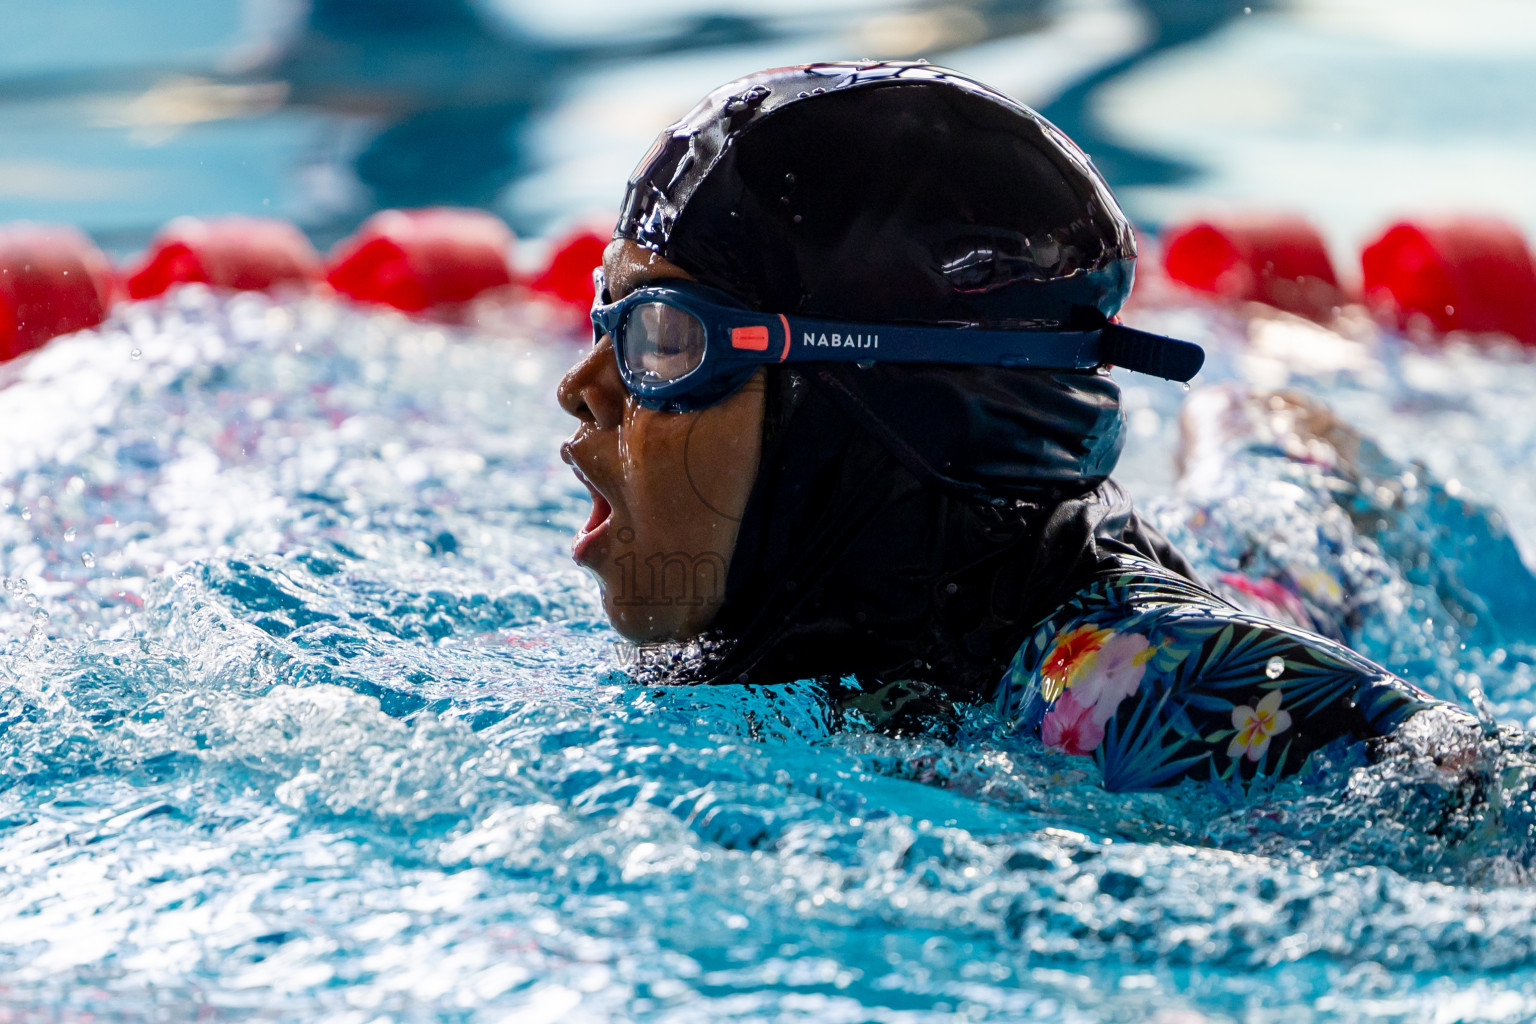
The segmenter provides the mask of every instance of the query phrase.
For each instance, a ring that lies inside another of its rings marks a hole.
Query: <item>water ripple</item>
[[[1536,757],[1518,727],[1534,715],[1530,618],[1516,546],[1531,534],[1479,497],[1479,466],[1498,466],[1517,495],[1535,486],[1524,442],[1484,420],[1491,406],[1536,383],[1529,363],[1459,351],[1440,357],[1498,392],[1416,386],[1398,366],[1424,358],[1382,338],[1361,370],[1293,379],[1381,437],[1348,471],[1232,438],[1223,480],[1165,488],[1158,514],[1211,574],[1253,558],[1334,570],[1353,589],[1313,601],[1349,640],[1450,697],[1478,696],[1502,726],[1450,768],[1407,753],[1370,765],[1346,744],[1321,753],[1302,776],[1247,796],[1198,784],[1145,794],[1106,794],[1086,760],[1048,753],[971,708],[954,738],[894,737],[835,727],[815,686],[639,688],[615,672],[596,590],[567,560],[586,497],[553,453],[565,426],[549,392],[575,348],[559,340],[473,335],[312,300],[288,302],[186,289],[0,369],[0,578],[0,986],[9,1016],[27,1020],[1056,1020],[1524,1020],[1536,1015],[1536,891],[1531,888]],[[1412,432],[1470,409],[1480,449],[1454,490],[1439,449],[1403,450]],[[1245,380],[1243,323],[1170,307],[1212,343],[1212,377]],[[1177,398],[1131,387],[1131,405],[1161,417],[1132,459],[1170,456]]]

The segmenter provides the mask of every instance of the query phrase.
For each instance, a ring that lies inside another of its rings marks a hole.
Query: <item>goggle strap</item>
[[[1203,366],[1205,355],[1203,349],[1196,344],[1135,329],[1116,323],[1109,323],[1101,330],[1100,355],[1105,363],[1149,375],[1183,383],[1193,378]]]
[[[792,339],[786,356],[794,362],[826,361],[915,362],[1006,366],[1036,369],[1087,370],[1106,364],[1179,382],[1191,380],[1203,365],[1204,351],[1197,345],[1112,323],[1090,331],[1004,331],[914,327],[903,325],[866,325],[792,317],[786,320]],[[831,339],[831,345],[808,343],[811,339]],[[878,344],[871,346],[867,338],[878,336]]]
[[[1038,369],[1090,369],[1100,364],[1098,331],[1012,331],[851,323],[789,316],[786,321],[791,339],[786,358],[795,362],[871,362],[1009,366]]]

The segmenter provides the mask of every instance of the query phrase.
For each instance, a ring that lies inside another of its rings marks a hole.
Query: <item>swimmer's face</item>
[[[761,370],[744,388],[716,405],[692,414],[660,412],[642,407],[623,385],[610,341],[606,336],[567,373],[557,389],[561,406],[581,422],[562,448],[562,456],[592,492],[593,513],[573,544],[573,558],[597,576],[608,616],[619,633],[636,642],[693,637],[709,626],[718,610],[738,528],[758,468],[764,409],[764,375]],[[689,278],[684,270],[630,241],[619,239],[606,248],[603,267],[611,299],[616,301],[640,286],[669,278]]]

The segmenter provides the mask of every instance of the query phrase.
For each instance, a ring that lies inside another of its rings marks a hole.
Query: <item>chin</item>
[[[627,602],[619,600],[622,594],[617,579],[609,579],[599,575],[604,609],[613,628],[628,641],[639,643],[682,642],[699,635],[706,629],[718,608],[712,604],[701,607],[636,601],[632,596]]]
[[[615,605],[605,588],[604,595],[604,605],[610,622],[616,631],[627,640],[636,643],[653,643],[686,639],[689,634],[672,621],[673,616],[656,614],[657,610],[643,605]]]

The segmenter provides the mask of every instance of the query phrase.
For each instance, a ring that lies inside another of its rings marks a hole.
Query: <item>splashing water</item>
[[[1527,1020],[1536,1014],[1536,893],[1530,886],[1533,761],[1513,729],[1533,716],[1530,604],[1509,527],[1471,494],[1531,495],[1533,426],[1490,420],[1492,405],[1536,392],[1536,367],[1516,357],[1468,351],[1428,357],[1379,338],[1358,365],[1292,377],[1381,441],[1341,466],[1299,460],[1242,432],[1175,491],[1166,470],[1181,391],[1130,385],[1132,483],[1211,577],[1265,560],[1299,578],[1312,566],[1355,589],[1307,597],[1353,643],[1444,696],[1479,701],[1493,719],[1475,792],[1412,757],[1369,764],[1341,745],[1297,778],[1248,797],[1198,786],[1140,795],[1105,793],[1088,761],[1045,752],[973,708],[954,742],[831,730],[814,687],[635,688],[614,670],[596,589],[567,560],[587,499],[554,452],[567,428],[550,392],[576,350],[558,341],[471,335],[332,305],[185,289],[1,369],[0,636],[0,1000],[14,1020],[1086,1020]],[[1212,377],[1262,381],[1245,325],[1204,310],[1151,310],[1212,347]],[[1433,428],[1461,416],[1444,445],[1468,446],[1456,496]],[[1416,360],[1447,371],[1434,397],[1409,379]]]

